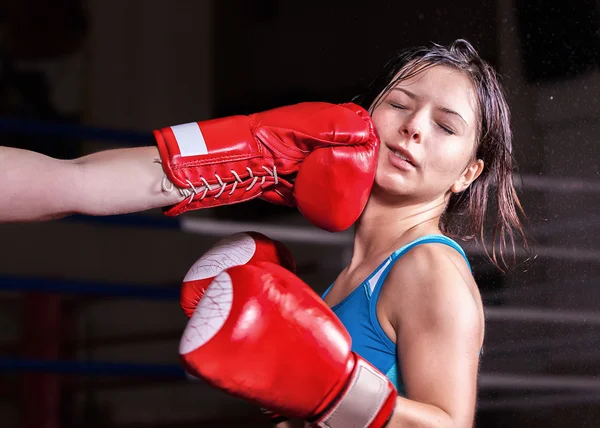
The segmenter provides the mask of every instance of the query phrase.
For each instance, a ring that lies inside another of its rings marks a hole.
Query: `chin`
[[[399,177],[392,174],[381,172],[378,171],[375,178],[374,187],[374,191],[376,190],[378,194],[384,194],[388,196],[397,197],[407,196],[411,195],[404,177]]]

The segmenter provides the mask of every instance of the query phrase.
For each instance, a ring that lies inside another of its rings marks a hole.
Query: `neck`
[[[444,211],[447,201],[442,197],[432,201],[424,202],[408,202],[391,204],[373,193],[359,220],[356,225],[352,260],[351,265],[355,265],[368,258],[374,257],[378,258],[384,253],[388,253],[394,249],[411,241],[416,238],[427,234],[440,233],[439,224],[440,218]]]

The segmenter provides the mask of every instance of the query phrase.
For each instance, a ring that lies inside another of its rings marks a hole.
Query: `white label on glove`
[[[199,259],[188,272],[184,278],[184,282],[189,281],[200,280],[214,277],[228,268],[245,264],[249,262],[256,252],[256,242],[251,236],[245,233],[237,233],[226,238],[219,242]]]
[[[191,156],[204,155],[208,153],[207,146],[201,130],[198,123],[194,122],[180,125],[170,126],[177,142],[181,156]]]
[[[233,297],[233,290],[231,278],[226,272],[223,272],[212,281],[187,324],[180,342],[179,350],[180,354],[187,354],[197,349],[209,341],[220,329],[224,324],[230,313],[232,307]]]

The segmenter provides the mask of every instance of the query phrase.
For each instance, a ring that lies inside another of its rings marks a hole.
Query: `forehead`
[[[400,81],[392,86],[389,93],[398,92],[393,89],[400,88],[405,89],[415,94],[425,101],[430,102],[442,107],[450,108],[473,119],[476,115],[477,107],[477,100],[474,86],[470,78],[464,73],[451,67],[440,65],[436,65],[425,68],[421,67],[416,69],[414,75]],[[393,82],[401,75],[402,71],[394,77]]]

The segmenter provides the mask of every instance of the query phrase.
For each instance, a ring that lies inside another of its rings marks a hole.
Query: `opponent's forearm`
[[[448,413],[436,406],[431,405],[419,402],[402,397],[397,397],[396,406],[392,415],[386,428],[466,428],[471,427],[472,421],[467,423],[465,422],[461,423],[453,419]]]
[[[121,214],[168,206],[181,201],[184,197],[175,189],[170,192],[165,192],[162,187],[162,182],[164,175],[161,164],[156,161],[159,157],[157,148],[153,146],[145,147],[109,150],[94,153],[75,160],[74,162],[80,169],[80,193],[77,206],[77,212],[92,215],[102,215]]]
[[[167,206],[182,200],[183,196],[175,189],[169,193],[163,191],[161,184],[164,176],[161,164],[156,162],[158,151],[155,146],[136,148],[108,150],[94,153],[74,160],[61,160],[52,158],[36,152],[8,147],[0,147],[0,222],[23,221],[41,221],[59,218],[76,213],[94,215],[122,214]]]
[[[0,147],[0,222],[23,221],[39,221],[57,218],[70,214],[74,208],[76,203],[76,191],[78,171],[76,166],[68,161],[54,159],[36,152],[8,147]]]

